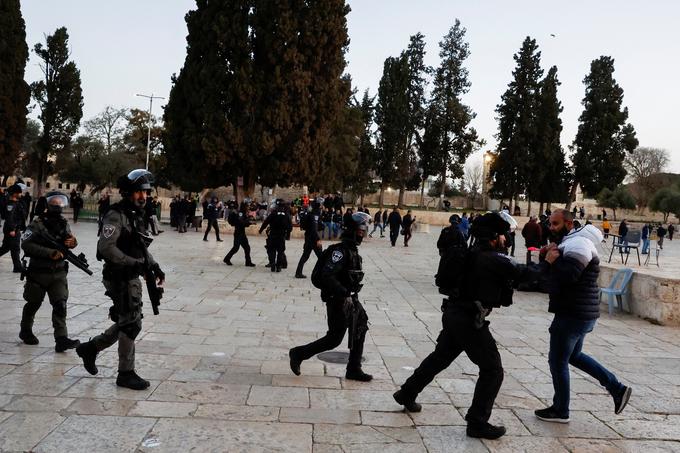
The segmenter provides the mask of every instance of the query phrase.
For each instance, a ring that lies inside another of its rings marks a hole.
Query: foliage
[[[628,176],[633,182],[631,189],[639,207],[645,207],[654,193],[663,187],[663,180],[657,176],[663,172],[669,163],[669,154],[667,150],[663,149],[643,147],[638,147],[631,153],[626,154],[624,161],[624,166],[627,172]]]
[[[50,158],[57,158],[68,150],[72,139],[79,127],[82,116],[83,99],[81,85],[80,72],[73,61],[69,61],[70,53],[68,46],[69,37],[66,28],[62,27],[57,29],[52,35],[47,36],[45,45],[37,43],[33,49],[41,62],[40,66],[45,79],[31,84],[31,90],[40,110],[39,118],[42,124],[42,134],[37,146],[34,174],[37,184],[35,189],[39,191],[49,174]]]
[[[628,189],[623,186],[619,186],[613,191],[607,188],[603,189],[596,197],[599,206],[612,209],[614,216],[614,220],[616,220],[616,209],[636,209],[635,201]]]
[[[649,206],[651,210],[662,213],[664,218],[665,223],[672,212],[676,217],[680,219],[680,185],[677,187],[666,187],[661,189],[654,194],[649,203]]]
[[[586,93],[582,102],[584,110],[579,119],[580,124],[573,145],[572,161],[574,166],[574,178],[571,197],[573,201],[576,190],[576,185],[580,184],[582,191],[587,195],[597,194],[604,188],[616,187],[623,181],[626,171],[623,164],[626,152],[631,152],[639,145],[633,126],[628,122],[628,108],[622,107],[623,99],[623,90],[613,77],[614,69],[614,58],[603,56],[591,62],[590,72],[585,78]]]
[[[540,67],[540,54],[535,40],[527,37],[524,41],[520,50],[514,57],[516,64],[513,74],[513,78],[496,109],[498,124],[496,157],[492,162],[490,168],[490,177],[492,184],[490,191],[493,196],[512,199],[526,193],[532,181],[532,171],[536,168],[531,164],[536,161],[532,153],[537,147],[538,137],[537,116],[542,75],[543,71]]]
[[[25,23],[21,13],[19,0],[2,0],[0,4],[0,169],[0,185],[5,185],[6,179],[17,169],[26,127],[27,106],[30,99],[30,90],[24,79],[25,68],[28,57],[28,48],[26,42]]]

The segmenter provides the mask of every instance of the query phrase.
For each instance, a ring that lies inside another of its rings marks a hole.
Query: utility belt
[[[66,260],[59,260],[53,262],[35,263],[31,261],[27,269],[27,274],[36,273],[41,273],[61,271],[68,272],[69,264]]]
[[[102,275],[104,280],[111,281],[126,281],[133,280],[139,278],[141,274],[134,268],[125,266],[111,266],[105,265],[103,269]]]
[[[474,327],[478,329],[488,325],[488,321],[486,321],[486,317],[491,313],[491,309],[484,307],[481,301],[476,300],[474,301],[459,299],[444,298],[442,304],[442,312],[463,313],[471,317],[474,324]]]

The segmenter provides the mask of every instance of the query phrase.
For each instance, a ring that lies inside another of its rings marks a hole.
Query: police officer
[[[269,226],[269,232],[266,242],[266,246],[270,268],[272,272],[280,272],[284,265],[285,240],[292,229],[292,223],[289,215],[286,211],[285,203],[281,200],[277,200],[275,210],[263,222],[259,230],[259,235]]]
[[[56,352],[63,352],[79,345],[80,341],[69,339],[66,323],[68,291],[67,273],[68,265],[60,251],[45,245],[43,241],[47,239],[57,243],[62,243],[73,250],[77,245],[77,239],[72,235],[67,221],[62,215],[63,209],[69,205],[68,198],[60,192],[49,192],[46,196],[47,208],[31,223],[22,236],[22,247],[26,256],[30,258],[23,295],[26,303],[23,309],[19,338],[26,344],[37,345],[39,341],[32,331],[35,316],[47,293],[52,307],[52,322],[54,330],[55,346]]]
[[[20,258],[20,241],[21,233],[25,228],[26,213],[24,204],[21,199],[21,195],[24,189],[21,184],[14,184],[7,189],[8,198],[4,207],[3,241],[0,250],[0,256],[10,252],[13,263],[13,273],[22,273],[22,266]]]
[[[419,412],[422,406],[416,402],[416,397],[434,378],[437,374],[445,369],[464,351],[480,370],[471,406],[466,415],[468,437],[495,439],[505,434],[505,427],[488,424],[492,408],[503,379],[503,369],[496,343],[489,330],[489,322],[485,320],[493,308],[512,305],[513,283],[520,276],[520,268],[507,256],[506,239],[510,225],[497,214],[488,213],[474,221],[472,233],[476,241],[466,258],[468,272],[461,276],[450,276],[460,282],[456,291],[451,291],[448,299],[444,299],[442,324],[443,328],[437,340],[436,348],[421,364],[394,395],[394,399],[411,412]]]
[[[223,262],[231,267],[232,264],[230,260],[238,251],[240,247],[243,247],[247,267],[256,267],[252,262],[250,254],[250,247],[246,232],[246,228],[250,226],[251,224],[247,215],[247,203],[242,203],[239,211],[234,210],[229,212],[228,219],[228,223],[234,227],[234,236],[233,247],[224,258]]]
[[[303,218],[301,224],[304,228],[305,233],[303,249],[303,253],[299,261],[296,272],[295,277],[303,279],[307,277],[302,272],[305,264],[313,251],[318,259],[321,255],[322,251],[322,246],[318,231],[319,231],[318,224],[319,225],[321,213],[320,210],[320,202],[316,200],[311,203],[310,213],[309,211]]]
[[[439,255],[441,256],[451,247],[458,246],[458,247],[466,245],[466,238],[460,230],[460,224],[461,218],[457,213],[450,216],[449,221],[450,225],[441,230],[437,243],[437,247],[439,251]]]
[[[328,247],[319,260],[312,274],[312,283],[321,289],[321,299],[326,303],[328,330],[325,336],[309,344],[292,348],[289,352],[291,371],[299,376],[301,363],[319,353],[334,349],[341,344],[346,331],[350,328],[350,352],[346,372],[346,379],[368,382],[372,380],[372,376],[363,372],[361,362],[365,337],[368,327],[368,319],[365,311],[356,296],[362,287],[361,281],[363,277],[362,262],[357,247],[367,235],[370,216],[362,212],[356,212],[346,226],[341,236],[341,241]]]
[[[136,390],[142,390],[149,387],[149,382],[137,375],[135,371],[135,339],[142,329],[142,284],[139,278],[147,261],[157,277],[159,285],[163,283],[165,275],[146,249],[149,238],[144,228],[143,215],[147,193],[151,188],[153,176],[149,171],[139,169],[119,178],[117,184],[122,197],[120,202],[112,205],[104,219],[104,225],[97,246],[98,258],[104,259],[103,282],[108,296],[112,299],[113,305],[109,311],[114,324],[104,332],[78,347],[76,351],[83,360],[84,366],[90,374],[98,374],[95,360],[98,353],[118,342],[119,363],[116,385]]]

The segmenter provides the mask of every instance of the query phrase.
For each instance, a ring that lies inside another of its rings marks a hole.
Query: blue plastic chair
[[[622,268],[616,272],[610,284],[607,288],[600,288],[599,296],[601,300],[603,294],[608,295],[608,311],[610,315],[612,315],[615,302],[615,299],[618,303],[619,309],[623,311],[622,297],[626,292],[633,274],[633,270],[629,268]]]

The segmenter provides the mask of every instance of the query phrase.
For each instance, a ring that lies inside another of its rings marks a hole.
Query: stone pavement
[[[657,326],[628,315],[603,316],[585,348],[635,389],[630,404],[621,416],[614,415],[612,400],[597,383],[572,369],[572,423],[558,426],[535,420],[533,410],[544,406],[553,395],[546,354],[550,318],[544,294],[517,293],[514,306],[494,311],[490,320],[507,372],[491,421],[508,427],[508,435],[497,441],[482,441],[466,438],[463,417],[471,400],[477,368],[463,355],[418,398],[424,405],[423,413],[406,415],[390,396],[430,351],[440,328],[440,297],[432,284],[437,257],[434,245],[438,231],[416,233],[409,248],[390,247],[386,239],[370,239],[361,247],[367,278],[361,295],[371,320],[365,352],[365,369],[376,377],[369,385],[344,380],[344,366],[324,363],[315,358],[303,364],[303,375],[295,378],[288,368],[287,349],[315,338],[325,332],[324,307],[310,282],[292,279],[292,269],[274,275],[266,268],[262,237],[251,238],[256,269],[243,267],[243,254],[237,255],[231,268],[220,261],[232,243],[229,235],[223,243],[201,242],[201,233],[178,234],[166,230],[150,248],[169,277],[160,316],[147,313],[138,347],[137,370],[153,383],[147,391],[137,392],[115,387],[117,355],[114,347],[99,355],[100,374],[93,378],[85,372],[73,350],[61,355],[54,352],[48,302],[39,312],[36,327],[40,346],[21,345],[17,337],[22,303],[22,286],[10,271],[9,257],[0,258],[0,450],[45,452],[210,451],[324,453],[357,452],[545,451],[616,452],[680,451],[680,329]],[[72,336],[85,341],[108,326],[108,305],[100,279],[101,264],[94,260],[95,224],[79,224],[73,228],[96,273],[92,278],[74,268],[70,274],[69,328]],[[289,265],[293,268],[302,249],[301,240],[288,242]],[[310,274],[314,257],[305,270]]]

